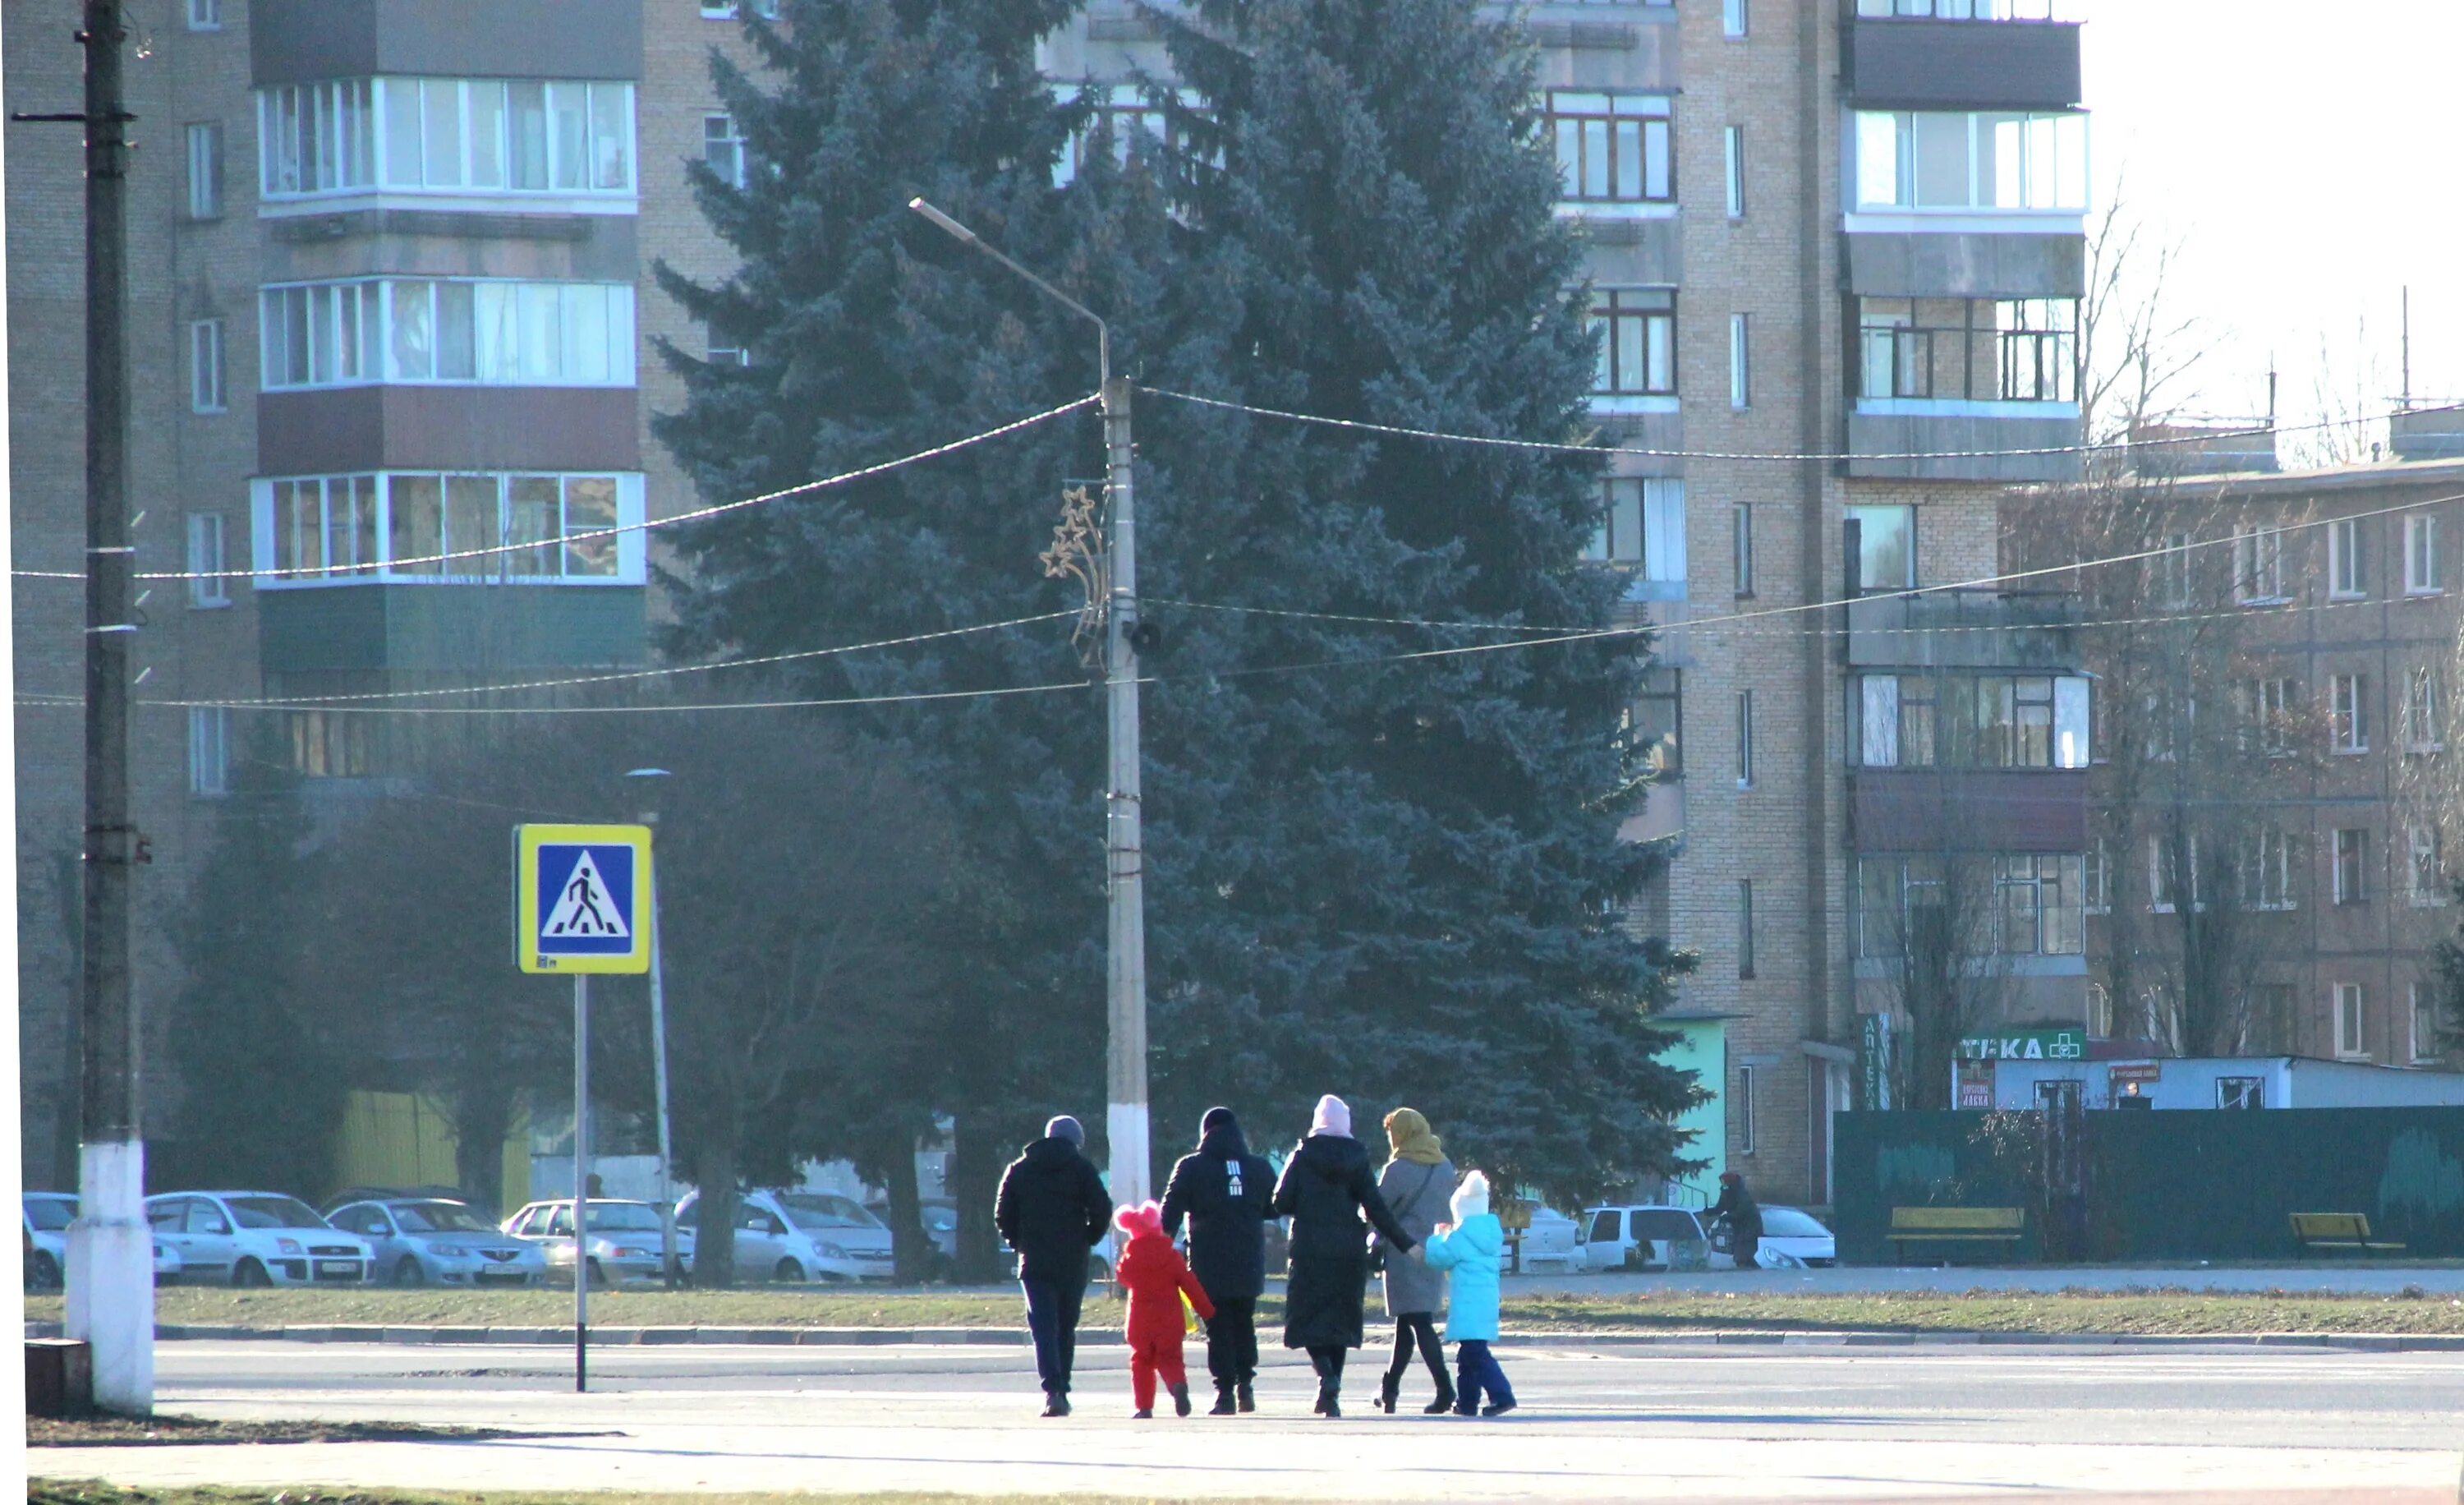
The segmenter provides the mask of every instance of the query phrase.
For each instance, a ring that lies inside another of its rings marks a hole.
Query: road
[[[1507,1280],[1507,1295],[1614,1295],[1649,1291],[1705,1292],[1752,1290],[1758,1294],[1837,1295],[1903,1292],[1957,1294],[1974,1290],[2040,1292],[2164,1289],[2209,1293],[2317,1292],[2351,1295],[2392,1295],[2409,1287],[2442,1295],[2464,1295],[2464,1264],[2412,1265],[2338,1262],[2304,1266],[2017,1267],[1842,1267],[1741,1275],[1733,1271],[1642,1273],[1534,1273]]]
[[[180,1342],[161,1349],[162,1409],[230,1419],[319,1418],[475,1425],[557,1434],[493,1442],[43,1450],[32,1454],[36,1472],[130,1483],[836,1493],[885,1490],[1302,1500],[1947,1501],[2059,1494],[2066,1501],[2455,1502],[2464,1355],[2254,1349],[1689,1348],[1519,1350],[1500,1347],[1526,1406],[1497,1422],[1377,1415],[1367,1405],[1375,1378],[1355,1374],[1341,1422],[1310,1418],[1307,1367],[1271,1354],[1256,1418],[1133,1421],[1117,1348],[1087,1352],[1073,1419],[1037,1421],[1031,1361],[1023,1349],[907,1346],[871,1349],[680,1348],[594,1352],[594,1394],[571,1394],[570,1354],[548,1348],[451,1349],[280,1343]],[[1425,1399],[1423,1373],[1404,1393]]]

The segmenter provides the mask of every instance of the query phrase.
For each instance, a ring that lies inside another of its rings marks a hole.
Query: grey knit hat
[[[1086,1139],[1084,1128],[1074,1117],[1062,1115],[1052,1118],[1045,1126],[1045,1134],[1047,1139],[1059,1139],[1083,1149]]]

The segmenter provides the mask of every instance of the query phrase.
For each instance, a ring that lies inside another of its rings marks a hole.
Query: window
[[[1742,39],[1748,35],[1748,0],[1723,0],[1723,25],[1725,36],[1733,39]]]
[[[740,11],[736,0],[701,0],[699,10],[702,16],[709,19],[736,19]],[[753,8],[756,13],[766,19],[776,20],[780,16],[779,0],[755,0]]]
[[[2205,896],[2196,840],[2184,842],[2182,852],[2177,853],[2174,844],[2156,834],[2148,837],[2148,872],[2149,909],[2155,913],[2175,913],[2186,888],[2189,901],[2194,909],[2201,907]],[[2186,853],[2188,884],[2177,882]]]
[[[1738,951],[1738,974],[1740,979],[1750,980],[1755,976],[1753,884],[1751,879],[1739,879],[1737,888],[1739,935]]]
[[[2409,984],[2410,1059],[2418,1062],[2437,1059],[2443,1052],[2435,985],[2415,981]]]
[[[1926,17],[1966,20],[2057,19],[2068,13],[2068,8],[2056,0],[1858,0],[1856,13],[1861,17]]]
[[[229,793],[230,743],[228,708],[218,706],[191,706],[187,712],[187,734],[188,787],[192,796],[216,797]]]
[[[2437,546],[2437,518],[2432,514],[2412,514],[2404,519],[2405,549],[2405,587],[2408,595],[2433,594],[2442,589]]]
[[[2114,1026],[2114,1010],[2111,991],[2105,985],[2091,982],[2087,990],[2086,1029],[2091,1038],[2108,1039],[2112,1037]]]
[[[2366,902],[2365,872],[2366,830],[2346,828],[2334,830],[2332,840],[2332,871],[2333,901],[2339,905],[2357,905]]]
[[[2293,749],[2293,726],[2299,703],[2297,682],[2288,676],[2242,680],[2233,685],[2235,709],[2239,719],[2235,738],[2241,750],[2272,757],[2289,756]]]
[[[1673,202],[1675,197],[1670,100],[1665,96],[1552,90],[1548,92],[1546,123],[1554,140],[1565,199],[1581,202]]]
[[[1724,170],[1727,214],[1730,219],[1742,218],[1746,211],[1746,179],[1745,126],[1729,125],[1724,129]]]
[[[2443,726],[2440,719],[2443,693],[2442,675],[2437,665],[2423,664],[2410,667],[2406,678],[2405,722],[2404,735],[2408,751],[2426,754],[2443,748]]]
[[[1754,772],[1753,750],[1753,693],[1750,689],[1738,692],[1736,703],[1737,784],[1740,788],[1749,787],[1753,782]]]
[[[2296,907],[2290,838],[2280,827],[2258,826],[2247,829],[2241,834],[2240,902],[2244,908],[2258,910],[2290,910]]]
[[[2258,1110],[2264,1108],[2264,1079],[2257,1076],[2224,1076],[2216,1079],[2216,1108],[2224,1110]]]
[[[1594,293],[1590,321],[1591,329],[1599,338],[1595,392],[1605,395],[1674,395],[1678,389],[1674,359],[1675,292],[1650,289],[1602,289]]]
[[[492,281],[396,278],[268,287],[261,294],[262,371],[267,389],[385,382],[553,386],[633,386],[636,379],[633,287],[624,284]]]
[[[2236,599],[2245,604],[2276,603],[2285,599],[2283,569],[2283,532],[2275,528],[2250,526],[2237,528],[2233,539]]]
[[[1918,299],[1863,297],[1856,299],[1858,324],[1855,376],[1860,400],[1914,399],[1983,402],[2076,402],[2079,302],[2072,299]]]
[[[723,113],[714,113],[704,116],[703,161],[719,180],[740,189],[745,184],[745,143],[737,132],[731,116]]]
[[[2364,993],[2360,984],[2340,983],[2333,985],[2332,998],[2334,1042],[2336,1054],[2341,1057],[2357,1057],[2365,1054],[2364,1029]]]
[[[643,512],[640,476],[530,474],[398,474],[268,479],[255,482],[254,566],[259,589],[363,579],[640,584],[645,575],[639,534],[611,531],[639,525]]]
[[[1739,597],[1754,596],[1754,562],[1751,504],[1740,502],[1733,507],[1734,537],[1733,541],[1734,592]]]
[[[1052,92],[1064,106],[1077,106],[1083,100],[1089,112],[1086,122],[1066,145],[1053,169],[1054,187],[1065,187],[1074,180],[1099,136],[1109,140],[1113,164],[1124,168],[1143,161],[1159,143],[1168,152],[1177,142],[1172,116],[1153,98],[1150,86],[1135,82],[1099,85],[1090,80],[1080,83],[1055,82]],[[1197,91],[1185,88],[1177,91],[1180,108],[1196,112],[1204,102]],[[1214,157],[1220,166],[1220,147]]]
[[[362,778],[371,773],[368,718],[345,712],[314,710],[289,713],[288,721],[291,770],[305,778]]]
[[[185,126],[186,153],[186,217],[193,222],[218,219],[223,211],[223,127],[219,122],[191,122]]]
[[[225,387],[224,321],[218,319],[192,321],[187,324],[190,398],[191,412],[203,414],[220,413],[228,410]]]
[[[2447,903],[2450,890],[2443,863],[2441,833],[2436,826],[2417,825],[2408,830],[2409,901],[2415,907],[2436,907]]]
[[[1856,761],[1865,766],[2085,767],[2090,744],[2090,682],[2080,675],[1860,675],[1853,686],[1850,709]]]
[[[1586,561],[1639,567],[1640,575],[1649,581],[1681,584],[1685,580],[1683,480],[1675,478],[1612,477],[1602,482],[1602,509],[1591,542],[1583,556]]]
[[[750,365],[750,351],[745,345],[718,333],[713,326],[704,323],[702,327],[705,348],[705,361],[714,365],[744,366]]]
[[[2082,918],[2082,860],[2076,855],[2016,855],[1996,860],[1995,883],[1996,952],[2005,955],[2079,955],[2084,951]]]
[[[2081,211],[2087,205],[2087,118],[2082,114],[1896,112],[1859,111],[1855,122],[1855,203],[1859,210],[1930,210]]]
[[[2329,593],[2333,599],[2353,599],[2366,594],[2366,578],[2364,563],[2360,520],[2348,518],[2332,520],[2327,529],[2329,556]]]
[[[2110,910],[2110,858],[2105,839],[2098,837],[2082,856],[2081,899],[2083,912],[2092,915],[2107,914]]]
[[[2351,756],[2368,751],[2366,714],[2366,675],[2359,674],[2340,674],[2329,676],[2329,725],[2331,752]]]
[[[1916,509],[1911,505],[1854,505],[1844,508],[1845,518],[1854,530],[1852,557],[1857,569],[1852,593],[1894,592],[1907,589],[1917,585]]]
[[[1682,670],[1655,666],[1645,671],[1638,697],[1624,715],[1621,732],[1628,778],[1652,777],[1664,781],[1682,777]]]
[[[1750,316],[1742,312],[1730,315],[1729,338],[1730,402],[1732,409],[1743,410],[1751,405],[1750,363]]]
[[[630,82],[388,77],[269,88],[258,93],[262,191],[269,200],[368,189],[495,193],[627,194],[633,192],[633,86]]]
[[[2162,547],[2163,551],[2156,563],[2157,598],[2161,605],[2174,609],[2187,608],[2191,602],[2192,549],[2190,537],[2184,532],[2166,535]]]
[[[221,0],[187,0],[187,27],[192,31],[205,31],[219,30],[221,26]]]
[[[230,605],[229,581],[221,575],[227,568],[225,519],[217,513],[189,513],[187,518],[186,571],[191,578],[187,582],[189,606],[193,608],[221,608]]]
[[[1947,861],[1941,857],[1888,855],[1859,857],[1853,877],[1851,933],[1856,955],[1868,959],[1903,956],[1912,941],[1922,950],[1940,945],[1962,954],[2076,955],[2083,954],[2083,860],[2078,853],[2008,854]],[[1947,891],[1954,883],[1979,886],[1968,918],[1954,916]],[[1947,927],[1956,921],[1963,933],[1952,935]]]
[[[1755,1155],[1757,1119],[1757,1083],[1758,1068],[1752,1065],[1742,1065],[1737,1072],[1736,1153],[1743,1158]]]

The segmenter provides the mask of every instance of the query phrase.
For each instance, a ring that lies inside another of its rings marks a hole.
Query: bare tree
[[[2184,241],[2159,238],[2122,191],[2116,190],[2087,239],[2086,293],[2080,303],[2078,351],[2082,431],[2090,443],[2113,443],[2177,412],[2207,344],[2199,317],[2183,311],[2172,287],[2180,276]]]
[[[1892,1053],[1893,1103],[1912,1109],[1950,1109],[1959,1041],[2008,1022],[2013,975],[2002,933],[2003,894],[1996,855],[1959,850],[1946,842],[1927,852],[1866,856],[1859,861],[1864,950],[1883,963],[1881,984],[1896,1021],[1900,1044]]]

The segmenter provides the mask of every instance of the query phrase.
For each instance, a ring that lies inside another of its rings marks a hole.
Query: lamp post
[[[657,865],[653,865],[650,881],[649,988],[652,1040],[658,1147],[658,1204],[662,1226],[662,1278],[666,1289],[675,1290],[678,1276],[677,1235],[672,1190],[668,1051],[665,1024]],[[655,794],[659,781],[671,776],[669,770],[653,767],[630,769],[624,777],[644,782],[638,786],[645,797],[641,822],[656,830]]]
[[[1109,326],[1102,318],[983,240],[965,226],[919,197],[908,207],[939,229],[1001,266],[1096,327],[1110,510],[1104,609],[1109,756],[1107,806],[1108,953],[1108,1138],[1111,1197],[1133,1206],[1149,1198],[1150,1177],[1138,669],[1133,631],[1137,627],[1131,393],[1128,382],[1111,375]]]

